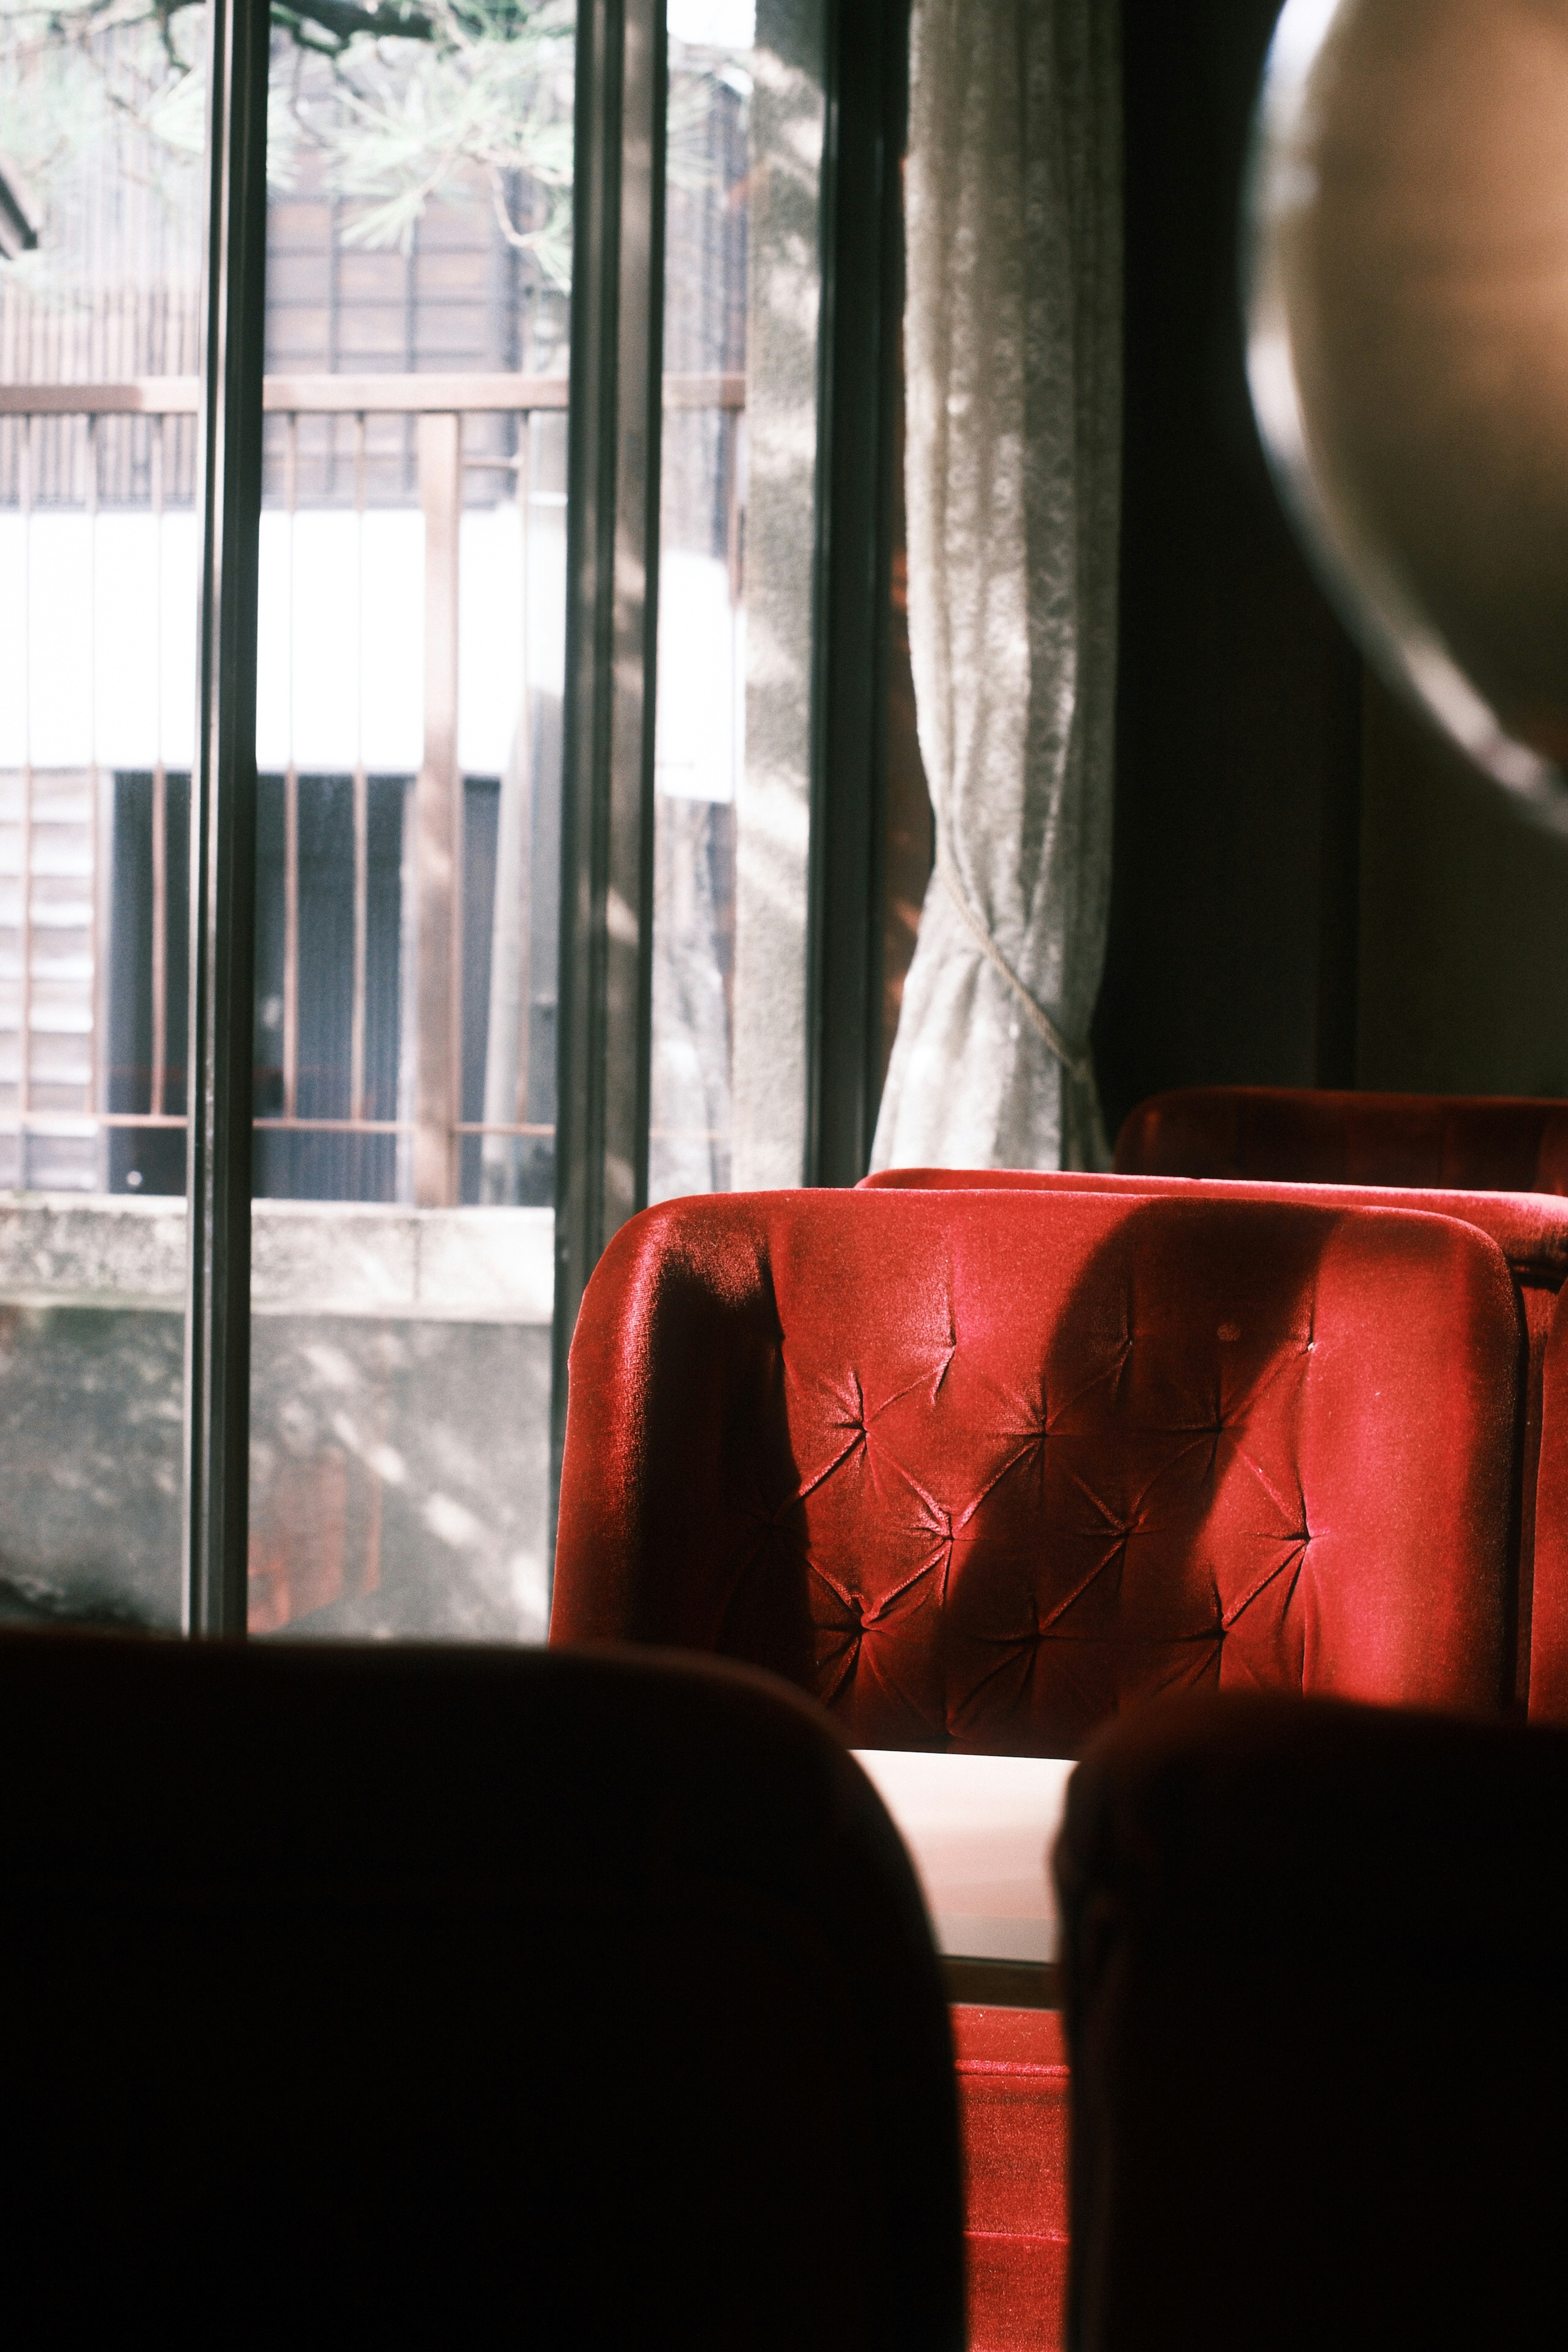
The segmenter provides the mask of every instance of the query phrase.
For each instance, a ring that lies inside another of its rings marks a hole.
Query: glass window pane
[[[889,591],[889,644],[882,908],[882,1008],[879,1084],[885,1082],[934,859],[934,820],[919,740],[909,629],[907,514],[904,486],[905,425],[905,374],[900,334],[895,383],[892,521]]]
[[[329,58],[305,34],[276,33],[268,293],[268,407],[259,611],[256,1172],[249,1621],[253,1632],[542,1638],[545,1624],[574,8],[546,5],[485,15],[426,7],[421,38],[351,37]]]
[[[811,0],[668,0],[669,82],[656,790],[649,1197],[801,1181],[805,1136],[805,989],[823,79],[823,9]]]
[[[139,21],[85,6],[42,10],[7,1],[0,10],[0,1620],[76,1618],[174,1627],[180,1622],[189,783],[195,703],[197,402],[200,360],[205,13],[196,6]]]

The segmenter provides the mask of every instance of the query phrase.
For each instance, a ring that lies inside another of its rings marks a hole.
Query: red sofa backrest
[[[1510,1496],[1516,1472],[1521,1338],[1515,1288],[1497,1245],[1471,1227],[1436,1217],[1233,1200],[890,1190],[723,1196],[667,1203],[622,1228],[588,1286],[574,1343],[552,1640],[632,1640],[716,1652],[773,1667],[830,1705],[855,1743],[1062,1755],[1140,1696],[1173,1686],[1276,1686],[1463,1707],[1497,1706],[1504,1693]]]
[[[1476,1225],[1495,1239],[1521,1286],[1554,1296],[1568,1278],[1568,1198],[1557,1194],[1360,1184],[1091,1171],[981,1169],[896,1168],[878,1171],[861,1180],[859,1190],[955,1190],[1089,1192],[1124,1197],[1218,1198],[1380,1210],[1397,1209],[1447,1216]]]
[[[1395,1207],[1449,1216],[1477,1226],[1498,1242],[1519,1288],[1528,1342],[1519,1483],[1510,1511],[1510,1685],[1517,1705],[1537,1720],[1568,1722],[1568,1316],[1557,1306],[1568,1276],[1568,1201],[1557,1195],[1279,1183],[1256,1181],[1028,1171],[893,1169],[862,1179],[863,1189],[1096,1192],[1116,1196],[1250,1199],[1381,1210]]]
[[[1568,1103],[1548,1098],[1447,1097],[1239,1087],[1173,1089],[1147,1099],[1130,1113],[1117,1139],[1113,1164],[1119,1173],[1181,1175],[1354,1184],[1568,1193]]]

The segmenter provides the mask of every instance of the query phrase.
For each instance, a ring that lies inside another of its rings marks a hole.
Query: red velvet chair
[[[1568,1193],[1568,1102],[1547,1098],[1444,1097],[1243,1087],[1179,1088],[1150,1097],[1129,1114],[1117,1139],[1113,1164],[1117,1172],[1445,1189]]]
[[[1506,1701],[1510,1499],[1518,1476],[1523,1336],[1517,1289],[1495,1241],[1455,1219],[1297,1202],[893,1188],[669,1202],[622,1228],[589,1284],[574,1343],[552,1639],[657,1642],[763,1663],[824,1700],[855,1744],[1068,1755],[1128,1706],[1167,1688],[1279,1688],[1485,1711]],[[1061,2056],[1054,2021],[995,2011],[960,2019],[974,2352],[1056,2341],[1062,2273]]]
[[[1528,1339],[1524,1425],[1519,1484],[1510,1511],[1510,1683],[1516,1706],[1538,1721],[1568,1721],[1568,1316],[1559,1317],[1556,1306],[1568,1273],[1568,1199],[1537,1194],[1286,1183],[1259,1181],[1023,1171],[900,1169],[879,1171],[863,1181],[863,1189],[1096,1192],[1122,1197],[1226,1198],[1333,1204],[1346,1208],[1403,1209],[1458,1218],[1491,1235],[1503,1252],[1518,1287]],[[1542,1429],[1563,1433],[1542,1450]]]
[[[1568,2088],[1568,1734],[1386,1710],[1234,1696],[1153,1707],[1105,1730],[1074,1777],[1056,1854],[1073,2107],[1071,2343],[1077,2352],[1322,2352],[1324,2346],[1519,2347],[1562,2341]]]
[[[641,2347],[959,2352],[964,2339],[961,2184],[948,2007],[912,1868],[880,1802],[821,1714],[768,1678],[701,1661],[448,1647],[186,1643],[25,1633],[0,1639],[0,1972],[7,2295],[20,2343],[118,2337],[137,2308],[179,2340]]]

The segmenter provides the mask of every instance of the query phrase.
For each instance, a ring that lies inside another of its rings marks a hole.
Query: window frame
[[[617,1228],[647,1202],[667,56],[664,0],[579,0],[575,118],[550,1523],[559,1482],[569,1350],[581,1297],[598,1256]],[[256,845],[257,607],[265,332],[268,0],[211,0],[198,745],[193,782],[189,1226],[184,1432],[186,1631],[196,1635],[242,1635],[247,1624]],[[898,317],[901,301],[900,181],[910,0],[826,0],[810,842],[807,904],[807,1183],[854,1183],[868,1165],[880,1075],[882,839]]]
[[[185,1631],[198,1636],[240,1635],[246,1631],[248,1558],[251,1199],[257,771],[256,765],[257,632],[265,325],[266,155],[270,37],[270,0],[208,0],[207,217],[202,439],[197,498],[202,527],[196,757],[191,792],[190,1094],[187,1132],[187,1272],[184,1375]]]
[[[827,136],[826,141],[815,701],[816,706],[808,889],[808,1185],[854,1185],[868,1171],[882,1084],[883,940],[894,478],[903,283],[902,159],[907,135],[910,0],[831,0],[828,23]]]
[[[665,0],[578,0],[567,496],[567,595],[563,735],[555,1215],[549,1520],[552,1558],[563,1435],[570,1344],[583,1292],[605,1244],[647,1201],[652,975],[653,803],[662,399],[664,185],[668,52]]]
[[[666,54],[664,0],[580,0],[568,524],[567,671],[551,1492],[558,1493],[573,1328],[593,1266],[619,1225],[647,1204],[652,907]],[[901,160],[907,113],[910,0],[826,0],[825,93],[806,965],[806,1184],[854,1184],[868,1168],[881,1081],[884,821],[895,419],[902,289]]]

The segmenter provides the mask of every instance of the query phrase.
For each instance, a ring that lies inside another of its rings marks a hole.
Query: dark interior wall
[[[1568,1096],[1568,837],[1548,833],[1370,679],[1366,693],[1363,864],[1361,1027],[1357,1083],[1396,1090]]]
[[[1237,205],[1252,102],[1280,0],[1125,0],[1127,178],[1126,419],[1116,824],[1108,962],[1093,1036],[1110,1131],[1136,1100],[1162,1087],[1190,1083],[1350,1084],[1355,1078],[1361,666],[1300,557],[1272,491],[1247,405],[1238,298]]]

